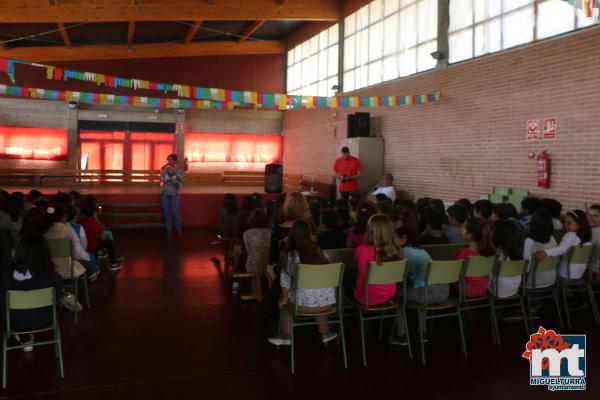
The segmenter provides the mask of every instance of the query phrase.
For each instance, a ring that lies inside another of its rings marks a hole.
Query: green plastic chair
[[[561,279],[559,284],[567,321],[567,327],[571,330],[571,320],[567,297],[568,292],[580,291],[583,289],[587,289],[588,281],[581,279],[571,279],[571,274],[570,267],[571,263],[578,264],[586,264],[587,268],[589,268],[594,252],[594,246],[573,246],[565,256],[567,267],[567,280]]]
[[[508,203],[512,204],[518,212],[521,208],[521,203],[525,196],[518,195],[514,194],[510,195],[509,195],[507,199]]]
[[[295,374],[295,341],[294,328],[298,326],[312,326],[320,324],[314,318],[319,315],[327,315],[327,324],[336,324],[340,326],[338,335],[341,341],[344,365],[347,370],[347,360],[344,331],[343,318],[343,293],[342,289],[343,271],[344,267],[342,263],[338,263],[314,265],[303,264],[299,264],[294,271],[293,284],[296,296],[292,304],[288,307],[281,310],[282,313],[288,313],[291,318],[290,345],[291,357],[291,373]],[[337,289],[337,301],[335,306],[329,312],[316,314],[308,313],[300,313],[297,306],[298,294],[299,289],[315,289],[330,288],[332,287]],[[281,317],[279,323],[279,332],[281,332]]]
[[[529,191],[528,189],[512,188],[511,190],[511,194],[515,196],[518,196],[524,198],[529,196]],[[517,210],[519,210],[519,207],[517,207]],[[519,205],[520,207],[520,202]]]
[[[7,388],[7,353],[11,350],[22,349],[28,346],[55,345],[55,354],[59,361],[60,377],[64,377],[60,330],[57,320],[56,312],[55,291],[53,287],[49,288],[26,291],[19,291],[7,290],[5,296],[5,310],[6,320],[5,331],[3,337],[3,389]],[[52,324],[46,327],[38,329],[26,331],[16,331],[12,329],[10,322],[10,312],[13,310],[28,310],[41,308],[43,307],[52,307],[53,318]],[[36,334],[46,332],[53,332],[54,336],[54,340],[39,341],[32,344],[21,344],[13,346],[8,346],[8,340],[11,335],[23,335]]]
[[[560,262],[560,257],[550,257],[548,256],[541,261],[533,263],[532,267],[527,274],[527,285],[524,289],[524,294],[527,304],[528,318],[530,322],[530,331],[534,331],[532,311],[532,300],[552,298],[554,301],[561,328],[564,326],[560,308],[559,293],[560,292],[559,285],[558,269]],[[536,288],[536,276],[537,272],[550,272],[551,270],[555,275],[555,282],[553,285],[542,288]],[[528,287],[530,282],[532,287]]]
[[[483,308],[489,308],[492,331],[492,339],[495,344],[495,328],[497,324],[492,303],[489,296],[487,294],[483,296],[475,298],[466,298],[466,278],[479,277],[486,277],[491,275],[497,259],[495,256],[469,256],[464,259],[460,277],[459,286],[458,308],[463,312]]]
[[[493,187],[493,189],[492,193],[496,195],[507,196],[511,194],[511,188],[505,187]]]
[[[525,288],[525,276],[527,260],[501,261],[497,260],[495,264],[493,272],[494,280],[494,291],[490,293],[490,297],[494,314],[495,345],[501,346],[500,332],[498,326],[498,320],[497,315],[498,311],[508,308],[513,308],[520,307],[521,309],[525,326],[526,337],[530,336],[529,325],[523,295]],[[521,276],[521,283],[520,285],[521,291],[511,296],[505,297],[501,297],[497,296],[499,282],[499,278],[517,277]]]
[[[492,203],[504,203],[508,196],[506,196],[501,194],[497,194],[493,193],[495,194],[490,194],[489,199]]]
[[[402,318],[407,329],[408,350],[409,356],[412,360],[412,351],[410,343],[410,335],[408,335],[408,329],[405,304],[404,300],[406,297],[406,279],[408,271],[406,258],[404,260],[385,262],[380,263],[374,262],[369,263],[365,280],[365,305],[355,302],[358,312],[360,327],[362,350],[363,366],[367,366],[365,335],[364,327],[366,321],[379,320],[380,322],[379,338],[381,339],[382,333],[383,323],[385,319],[398,317]],[[376,284],[400,284],[400,288],[403,295],[401,299],[396,299],[377,305],[369,305],[369,286]],[[392,322],[392,333],[394,325]]]
[[[74,262],[75,260],[71,243],[69,239],[49,239],[47,240],[50,252],[52,258],[70,258],[71,274],[72,279],[63,279],[63,285],[67,288],[73,288],[75,299],[79,301],[79,288],[80,280],[83,285],[87,309],[91,308],[87,280],[85,273],[78,277],[74,277]],[[78,314],[77,307],[74,312],[74,321],[76,325],[78,322]]]
[[[340,249],[335,249],[323,250],[326,255],[331,263],[335,263],[342,262],[346,269],[358,269],[357,262],[355,256],[356,249],[350,248],[342,248]]]
[[[592,262],[588,271],[588,277],[587,288],[589,300],[593,311],[594,319],[595,324],[600,324],[600,315],[596,298],[596,294],[600,293],[600,271],[596,271],[593,274],[592,266],[594,262],[600,263],[600,245],[596,245],[594,250],[594,254],[592,257]]]
[[[455,254],[458,250],[468,247],[469,243],[461,243],[457,244],[453,244],[431,245],[424,245],[420,247],[427,252],[431,256],[432,260],[437,261],[452,261],[456,259]]]
[[[419,327],[419,335],[421,348],[422,364],[426,365],[425,348],[425,339],[423,334],[426,322],[430,320],[432,321],[437,318],[454,317],[458,319],[461,344],[461,348],[464,356],[467,357],[467,351],[461,314],[456,301],[449,298],[446,302],[438,304],[413,304],[417,312]],[[463,260],[455,260],[453,261],[432,261],[427,267],[425,287],[426,292],[429,285],[440,284],[450,284],[459,281],[463,264]],[[442,310],[446,311],[443,313],[437,313]],[[424,299],[427,300],[427,292]],[[433,311],[436,314],[428,314]]]

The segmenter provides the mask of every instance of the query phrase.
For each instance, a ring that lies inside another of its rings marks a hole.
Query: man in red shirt
[[[344,146],[341,150],[342,156],[336,159],[333,168],[336,174],[336,177],[339,181],[339,186],[338,188],[342,199],[348,199],[351,193],[356,193],[359,189],[358,180],[360,177],[362,170],[362,166],[359,159],[350,155],[350,151],[348,147]]]

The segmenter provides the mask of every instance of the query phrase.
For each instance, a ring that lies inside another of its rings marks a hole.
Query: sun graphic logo
[[[525,345],[526,350],[521,357],[528,359],[530,363],[530,384],[547,386],[549,390],[586,390],[586,335],[559,335],[553,330],[547,330],[540,326],[538,331],[530,336],[530,341]]]

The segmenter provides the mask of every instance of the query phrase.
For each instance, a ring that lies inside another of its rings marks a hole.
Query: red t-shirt
[[[365,304],[366,292],[365,281],[369,262],[376,260],[376,254],[375,247],[363,244],[358,247],[355,254],[358,266],[358,274],[354,294],[355,300],[361,304]],[[397,289],[397,285],[395,284],[373,284],[369,285],[369,305],[375,305],[384,303],[396,296]]]
[[[485,295],[487,291],[488,282],[488,278],[489,277],[485,276],[480,277],[465,277],[465,296],[470,298],[475,297],[480,297]],[[479,252],[466,248],[462,248],[464,249],[457,250],[454,257],[458,260],[462,260],[469,256],[480,256]],[[459,287],[458,283],[455,283],[455,287],[458,291]]]
[[[341,157],[337,158],[333,168],[335,172],[343,176],[355,176],[358,172],[363,170],[360,160],[357,158],[349,155],[348,159]],[[358,180],[349,180],[343,183],[340,178],[339,185],[339,192],[357,192],[359,188]]]
[[[77,221],[81,224],[85,231],[87,240],[87,250],[92,252],[96,250],[97,246],[97,237],[101,235],[103,231],[102,226],[96,218],[92,217],[83,217]]]

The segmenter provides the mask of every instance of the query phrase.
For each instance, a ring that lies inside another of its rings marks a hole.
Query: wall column
[[[80,166],[80,148],[79,143],[78,120],[78,107],[72,108],[66,102],[66,117],[67,139],[67,154],[66,169],[78,169]]]

